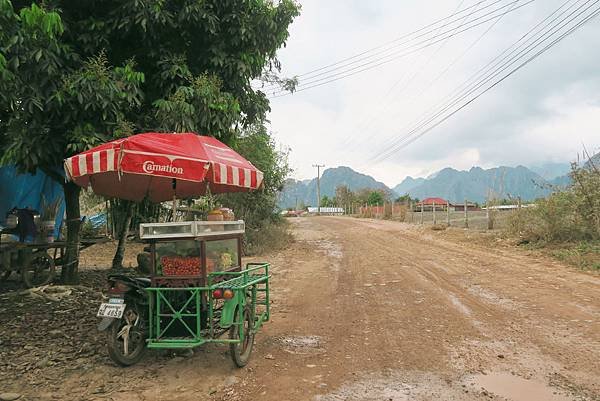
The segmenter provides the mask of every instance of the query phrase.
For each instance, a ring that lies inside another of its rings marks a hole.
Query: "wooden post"
[[[468,203],[467,199],[465,199],[464,204],[464,227],[467,228],[468,228]]]
[[[391,210],[391,214],[392,218],[394,217],[394,213],[395,201],[392,201]]]
[[[105,233],[106,237],[109,237],[109,211],[108,200],[106,200],[105,203],[106,225],[105,223]]]
[[[411,223],[414,223],[414,218],[413,205],[412,200],[409,204],[410,209],[409,212],[410,210],[411,219]]]
[[[486,215],[487,227],[489,231],[491,225],[490,214],[489,207],[489,203],[490,202],[486,201]]]
[[[424,216],[423,218],[424,211],[424,208],[423,201],[421,201],[421,209],[420,218],[420,222],[421,226],[423,223]]]
[[[450,211],[449,207],[450,205],[448,200],[446,205],[447,211],[446,209],[447,213],[447,226],[450,226]]]
[[[433,225],[436,225],[437,221],[436,220],[436,205],[434,200],[432,205],[433,217]]]
[[[521,209],[522,205],[521,197],[519,195],[518,200],[518,209]]]

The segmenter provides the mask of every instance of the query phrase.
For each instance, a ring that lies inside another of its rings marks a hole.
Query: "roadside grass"
[[[443,237],[466,244],[470,244],[482,246],[488,248],[508,248],[519,249],[524,252],[556,259],[568,265],[581,270],[597,272],[600,273],[600,241],[582,241],[560,242],[561,243],[539,241],[533,242],[523,241],[523,238],[514,235],[507,230],[466,230],[454,227],[451,227],[443,232]],[[434,229],[430,225],[429,229]]]
[[[600,271],[600,242],[589,242],[584,241],[572,244],[551,245],[544,250],[554,257],[564,262],[577,267],[583,270],[589,270]]]
[[[290,229],[290,223],[283,219],[265,222],[259,229],[251,229],[247,228],[244,244],[244,256],[256,256],[263,255],[268,253],[285,249],[292,243],[294,239]]]

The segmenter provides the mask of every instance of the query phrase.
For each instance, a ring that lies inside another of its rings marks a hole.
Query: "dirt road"
[[[268,257],[273,266],[272,293],[274,315],[257,337],[252,361],[246,369],[234,369],[224,347],[205,347],[188,358],[151,355],[135,367],[124,369],[113,367],[107,359],[84,371],[70,372],[47,394],[22,391],[28,398],[53,398],[58,389],[65,399],[166,400],[312,400],[316,401],[409,400],[600,400],[600,276],[577,271],[548,259],[531,257],[512,249],[491,249],[445,239],[446,235],[393,222],[330,217],[294,219],[296,242],[287,251]]]

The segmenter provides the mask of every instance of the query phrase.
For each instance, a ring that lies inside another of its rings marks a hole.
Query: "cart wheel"
[[[230,350],[231,356],[235,364],[239,367],[243,367],[248,363],[253,347],[255,334],[254,331],[254,323],[251,311],[249,306],[242,309],[239,306],[236,310],[234,322],[241,322],[242,326],[236,325],[232,325],[229,332],[230,339],[240,339],[240,330],[243,326],[243,336],[241,343],[230,343]]]
[[[53,280],[55,273],[55,266],[53,258],[48,255],[46,251],[36,251],[32,256],[29,264],[23,267],[21,274],[21,277],[23,282],[27,288],[35,287],[47,284]]]
[[[8,271],[0,273],[0,281],[4,281],[8,280],[8,279],[11,275],[12,271],[10,270],[8,270]]]
[[[144,354],[146,349],[146,335],[143,328],[142,320],[137,311],[137,307],[134,308],[127,306],[122,318],[114,321],[109,328],[107,332],[107,348],[109,356],[114,362],[122,366],[130,366],[138,362]]]

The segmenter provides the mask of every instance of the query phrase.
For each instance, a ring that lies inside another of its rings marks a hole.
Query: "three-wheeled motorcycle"
[[[140,361],[145,349],[181,349],[192,348],[208,343],[229,344],[232,359],[237,366],[242,367],[247,364],[252,351],[255,334],[264,322],[269,320],[269,263],[252,263],[242,266],[241,247],[245,224],[241,221],[195,221],[140,224],[140,237],[146,244],[150,254],[151,276],[147,278],[133,278],[122,275],[109,276],[108,300],[100,305],[98,316],[102,318],[98,329],[106,331],[108,353],[112,360],[124,367]]]

